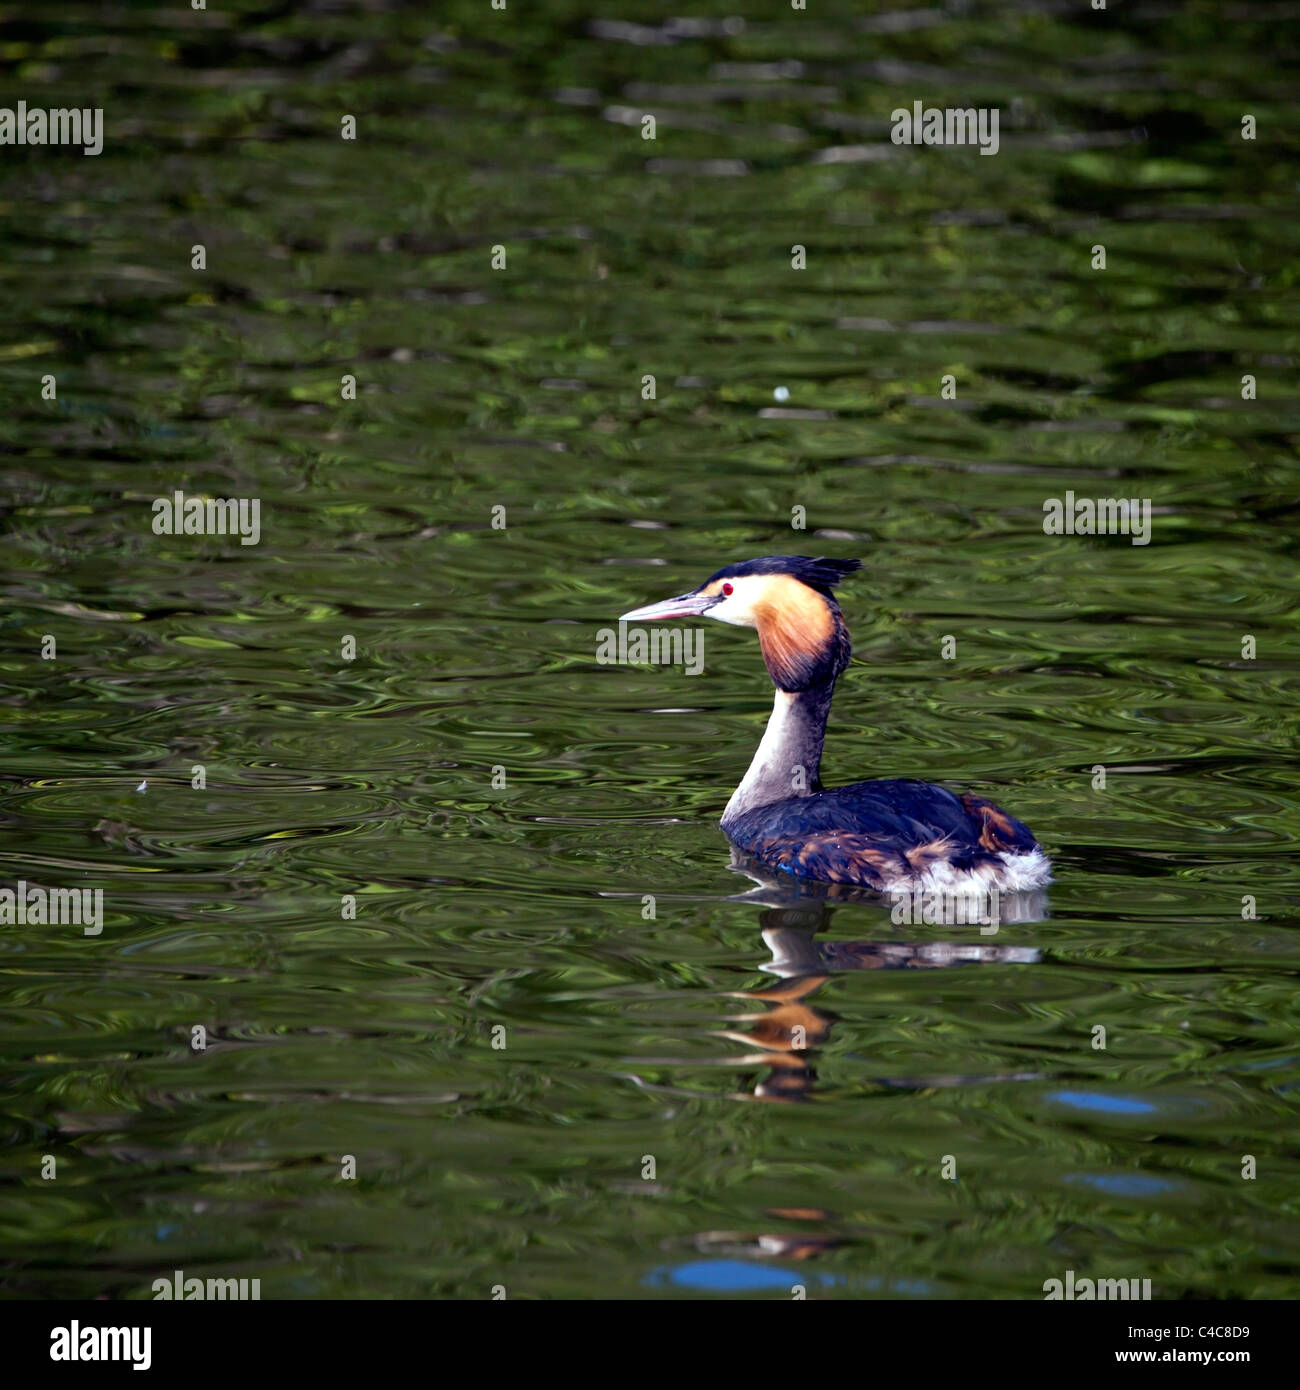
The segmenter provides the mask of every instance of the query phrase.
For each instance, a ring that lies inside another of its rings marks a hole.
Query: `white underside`
[[[960,895],[979,896],[995,888],[1004,892],[1023,892],[1041,887],[1051,881],[1051,862],[1040,848],[1026,853],[1004,853],[998,856],[1000,863],[983,865],[975,869],[957,870],[949,863],[938,861],[928,865],[921,871],[898,875],[884,883],[883,892],[912,891],[916,889]]]

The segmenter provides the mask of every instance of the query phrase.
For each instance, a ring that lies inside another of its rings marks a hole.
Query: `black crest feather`
[[[836,585],[861,567],[862,561],[855,559],[846,560],[790,555],[778,555],[762,557],[738,563],[721,569],[707,580],[706,584],[722,578],[767,574],[788,574],[828,597]]]

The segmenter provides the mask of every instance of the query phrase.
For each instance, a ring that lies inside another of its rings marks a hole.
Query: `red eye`
[[[722,586],[722,592],[724,596],[730,596],[733,592],[733,585],[729,582],[724,582]]]

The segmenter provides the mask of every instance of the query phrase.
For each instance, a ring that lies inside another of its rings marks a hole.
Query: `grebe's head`
[[[848,663],[851,650],[848,634],[832,592],[835,585],[860,567],[861,561],[788,556],[765,556],[725,567],[689,593],[625,613],[619,621],[649,622],[691,617],[706,617],[757,630],[768,672],[778,689],[795,692],[834,680]]]

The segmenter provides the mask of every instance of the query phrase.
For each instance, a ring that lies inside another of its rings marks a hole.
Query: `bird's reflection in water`
[[[767,1072],[742,1099],[794,1102],[808,1099],[816,1078],[812,1059],[831,1033],[832,1017],[807,1002],[832,975],[848,971],[892,969],[932,969],[976,963],[1037,963],[1037,949],[977,939],[946,941],[818,941],[815,936],[829,924],[834,904],[855,903],[890,908],[891,899],[860,889],[777,876],[735,851],[730,866],[750,878],[757,886],[731,900],[764,905],[759,918],[762,938],[772,957],[761,968],[779,977],[779,983],[735,995],[767,1006],[763,1010],[737,1016],[733,1021],[747,1026],[742,1030],[728,1030],[722,1035],[759,1050],[739,1060],[743,1064],[760,1064]],[[1023,894],[1002,894],[995,902],[997,926],[1043,920],[1047,915],[1047,895],[1042,889]],[[994,1078],[971,1076],[897,1080],[892,1084],[938,1086],[978,1082]],[[976,925],[958,928],[971,939],[980,933]]]
[[[867,908],[882,937],[901,930],[891,922],[892,899],[855,887],[820,883],[778,875],[733,849],[731,867],[750,878],[756,886],[730,900],[758,905],[761,936],[770,956],[760,967],[778,978],[771,986],[736,992],[733,997],[761,1006],[732,1017],[737,1027],[719,1034],[748,1048],[747,1054],[729,1061],[743,1068],[756,1067],[762,1074],[751,1090],[733,1093],[735,1099],[790,1103],[808,1101],[816,1082],[814,1058],[831,1034],[835,1017],[807,1002],[832,976],[849,971],[946,968],[981,963],[1035,964],[1041,957],[1035,948],[994,942],[975,924],[952,929],[966,939],[913,942],[898,939],[817,941],[838,905],[859,904]],[[844,1242],[845,1236],[831,1232],[769,1230],[758,1232],[712,1231],[697,1234],[690,1243],[708,1258],[673,1274],[701,1279],[716,1290],[720,1280],[741,1279],[729,1287],[748,1288],[756,1276],[755,1260],[766,1266],[773,1259],[805,1261]],[[999,895],[995,902],[997,926],[1042,921],[1049,915],[1046,891],[1041,889],[1028,893]],[[878,1083],[905,1090],[1031,1079],[1032,1073],[879,1078]],[[811,1206],[765,1208],[765,1215],[777,1222],[834,1227],[834,1213]],[[915,1295],[928,1292],[922,1285],[905,1289],[877,1281],[883,1289]],[[790,1280],[807,1282],[809,1275],[790,1273]],[[968,923],[977,920],[978,912],[962,918]]]

